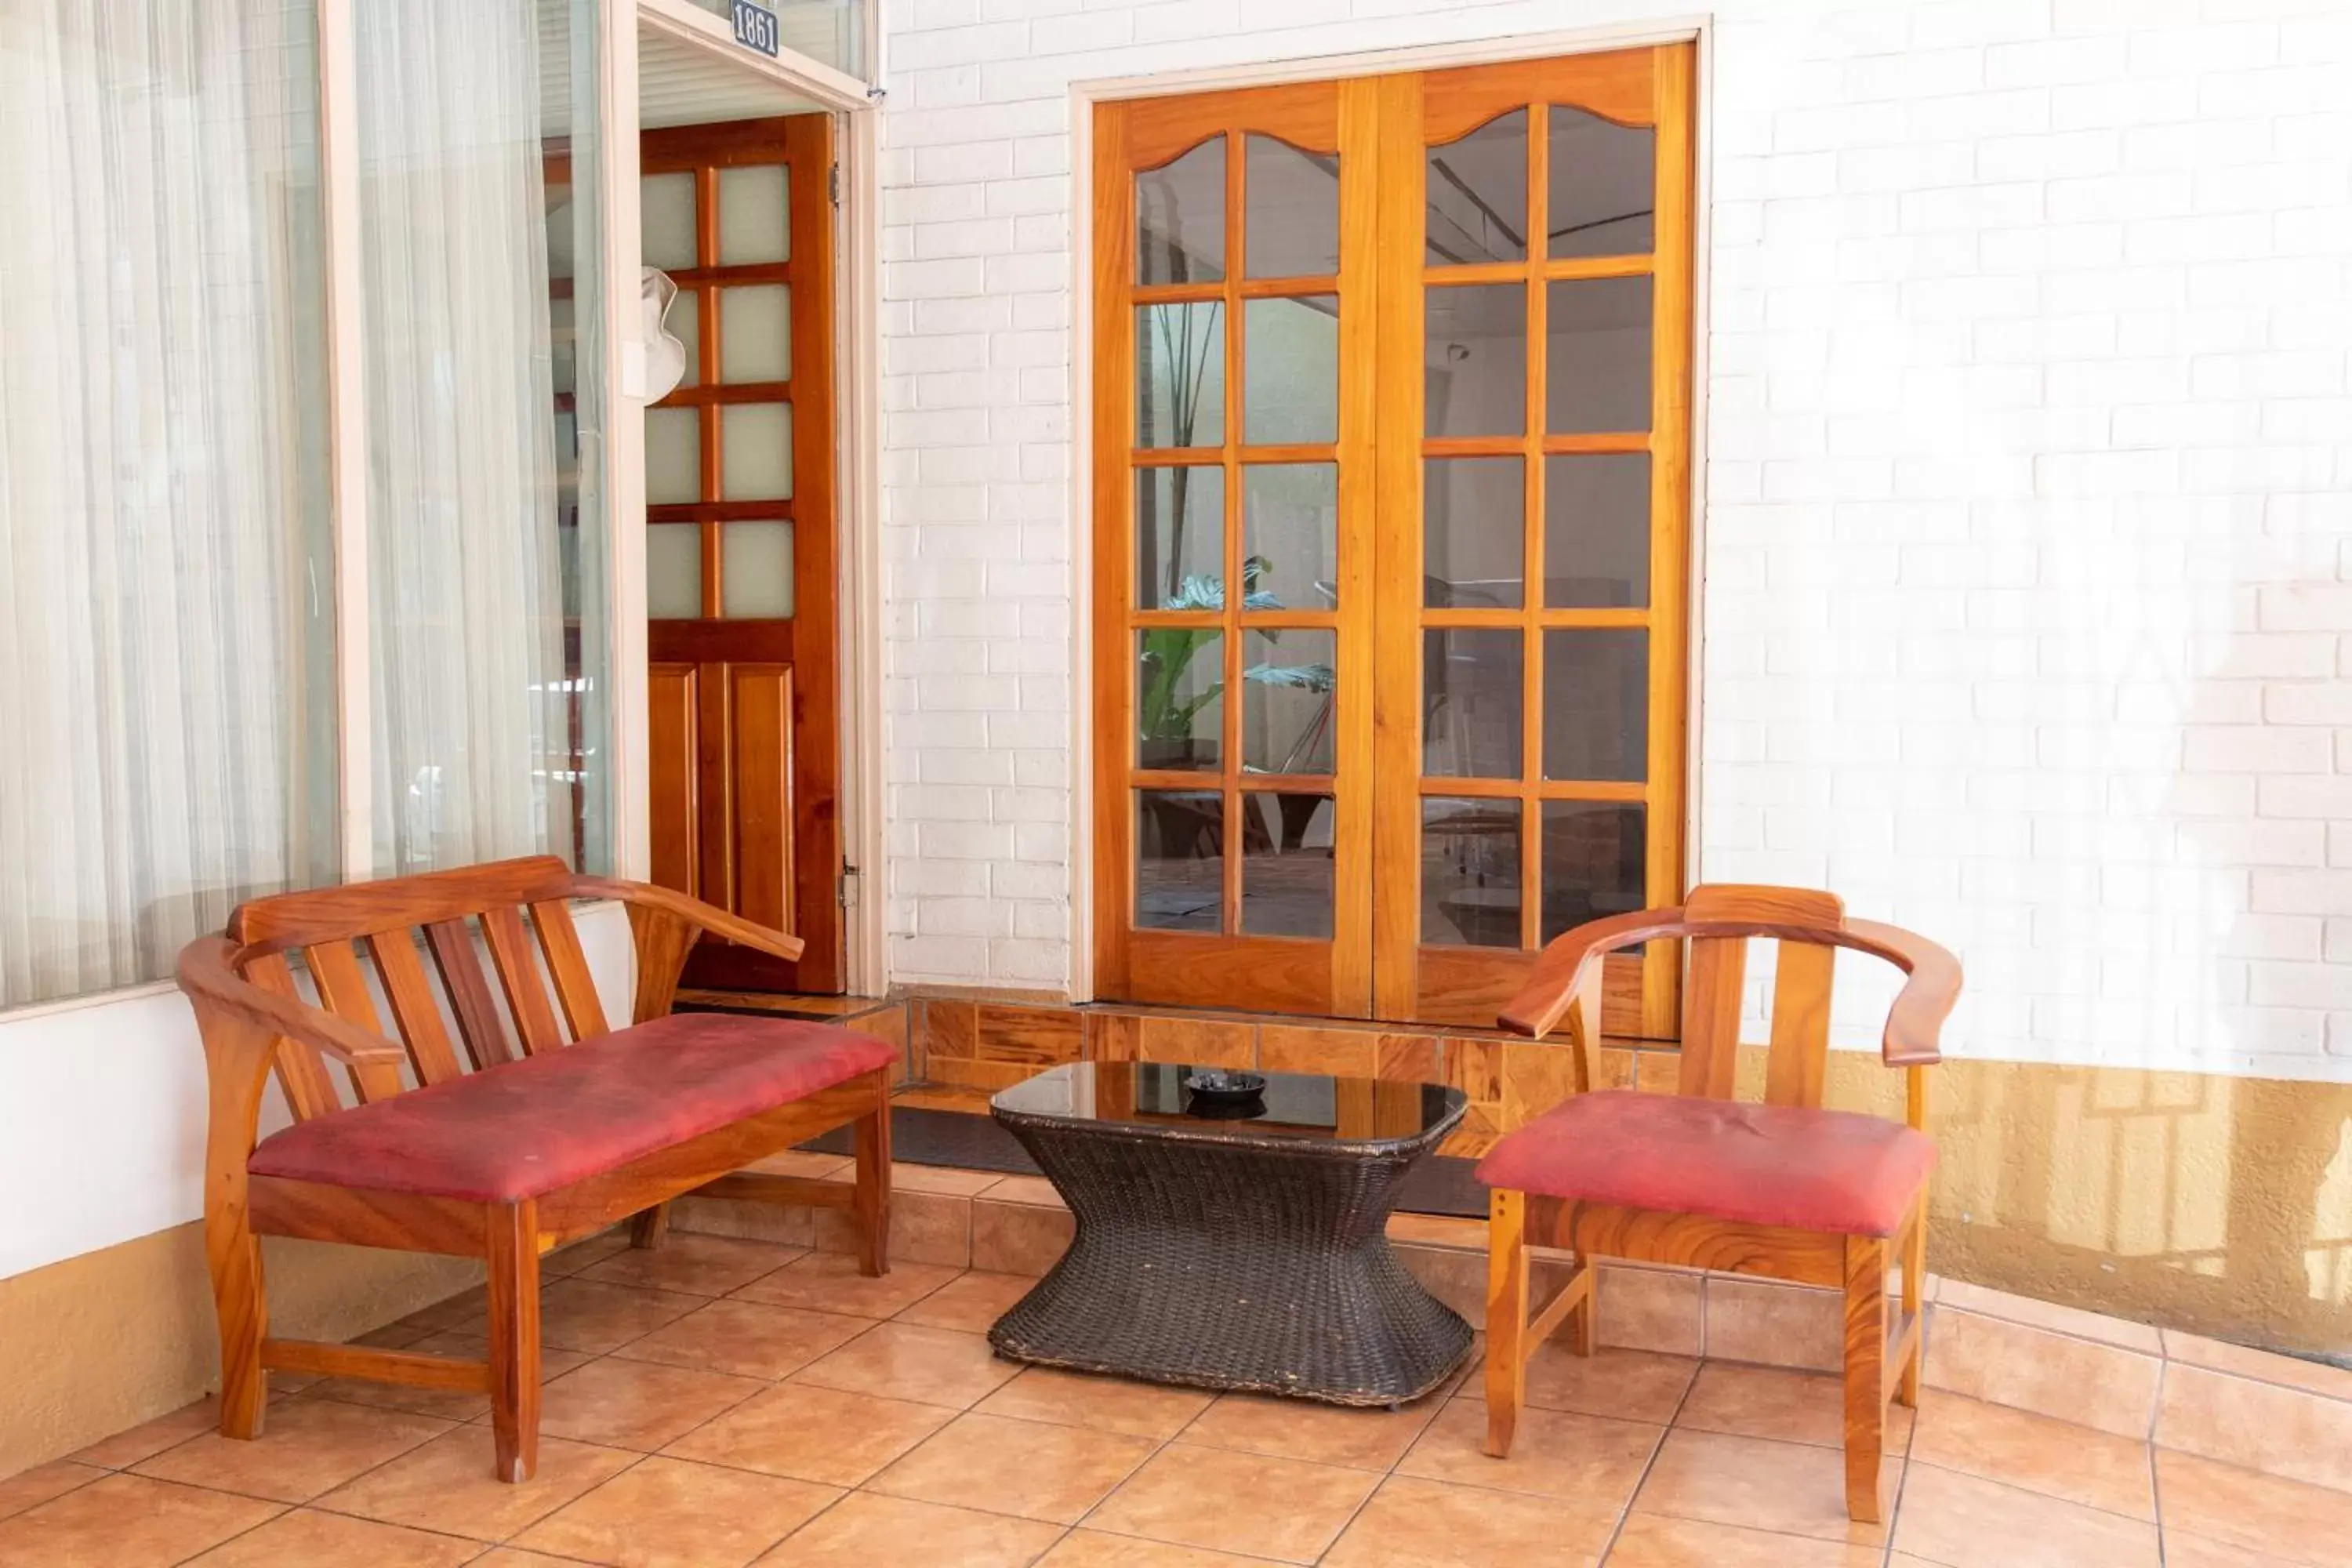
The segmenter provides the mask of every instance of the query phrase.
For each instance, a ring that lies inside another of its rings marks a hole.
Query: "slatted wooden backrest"
[[[1717,884],[1694,889],[1682,911],[1688,925],[1761,925],[1781,929],[1775,975],[1765,1100],[1775,1105],[1820,1106],[1825,1072],[1830,1005],[1836,947],[1827,941],[1809,941],[1789,932],[1810,927],[1833,932],[1844,923],[1843,902],[1827,891]],[[1689,939],[1678,1082],[1681,1094],[1724,1100],[1735,1099],[1743,989],[1750,935],[1706,935]]]
[[[243,904],[231,917],[226,935],[238,945],[237,965],[247,981],[282,995],[301,999],[288,954],[299,954],[323,1007],[360,1029],[401,1038],[419,1084],[446,1083],[465,1071],[456,1047],[475,1069],[604,1034],[608,1027],[567,902],[575,880],[561,859],[539,857],[397,879],[278,895]],[[292,1113],[302,1120],[341,1108],[333,1076],[316,1049],[281,1037],[276,1047],[275,1068]],[[402,1091],[399,1075],[380,1068],[352,1075],[358,1096],[373,1101]],[[374,966],[391,1017],[381,1018],[361,960],[361,944]],[[488,950],[499,988],[495,995],[474,943],[476,927]],[[419,936],[434,962],[430,975],[419,952]]]

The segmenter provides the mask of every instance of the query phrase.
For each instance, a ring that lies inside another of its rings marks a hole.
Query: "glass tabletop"
[[[1110,1122],[1255,1137],[1344,1142],[1410,1142],[1458,1121],[1467,1103],[1462,1090],[1434,1084],[1287,1073],[1264,1073],[1264,1092],[1252,1097],[1202,1094],[1187,1080],[1226,1070],[1202,1065],[1166,1063],[1078,1063],[1051,1068],[992,1096],[992,1106],[1010,1114],[1080,1122]]]

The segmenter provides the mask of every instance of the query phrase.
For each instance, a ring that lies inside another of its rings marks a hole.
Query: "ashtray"
[[[1188,1075],[1183,1081],[1194,1106],[1208,1111],[1249,1107],[1261,1099],[1266,1085],[1265,1075],[1255,1072],[1220,1069],[1203,1069]]]

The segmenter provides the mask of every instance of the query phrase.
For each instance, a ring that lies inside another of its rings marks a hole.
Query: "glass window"
[[[314,11],[304,0],[219,0],[201,7],[8,6],[0,28],[0,96],[8,154],[0,158],[0,268],[7,316],[0,342],[0,1007],[109,989],[167,975],[182,944],[224,923],[239,900],[335,877],[338,855],[322,266]]]
[[[604,744],[607,695],[603,464],[606,415],[594,328],[604,318],[594,104],[541,93],[541,63],[593,40],[593,0],[484,8],[467,0],[354,0],[368,448],[374,870],[398,874],[545,851],[601,866],[607,849]],[[575,346],[575,386],[561,407],[552,376],[552,254],[569,255]],[[570,200],[548,201],[547,160],[559,141],[569,153]],[[559,451],[558,417],[568,413],[577,423]]]

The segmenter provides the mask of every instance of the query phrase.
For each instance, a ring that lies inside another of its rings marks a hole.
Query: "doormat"
[[[1034,1176],[1041,1173],[1016,1139],[992,1118],[970,1112],[898,1106],[892,1110],[892,1153],[896,1162]],[[1475,1160],[1435,1154],[1417,1164],[1404,1179],[1395,1208],[1400,1212],[1483,1220],[1487,1215],[1486,1189],[1474,1178]],[[797,1146],[803,1151],[846,1156],[853,1152],[853,1128],[845,1125]]]

